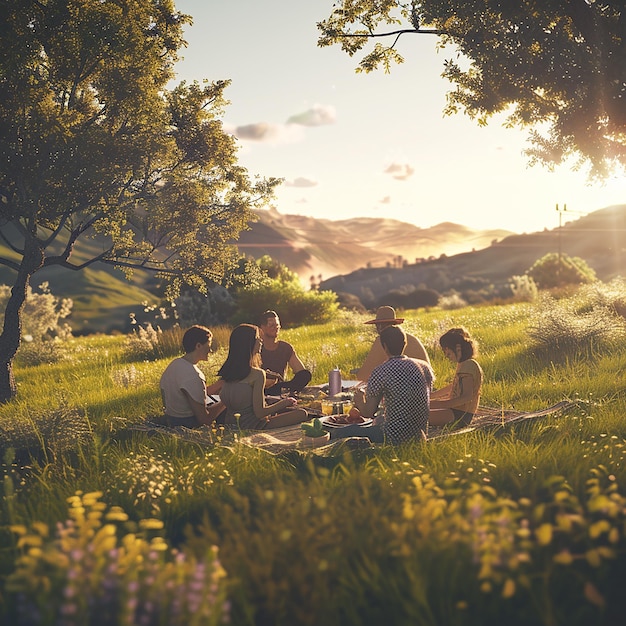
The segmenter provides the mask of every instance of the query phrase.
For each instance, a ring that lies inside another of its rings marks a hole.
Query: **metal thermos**
[[[338,395],[341,391],[342,387],[341,372],[339,368],[335,368],[329,372],[329,391],[328,395],[331,397]]]

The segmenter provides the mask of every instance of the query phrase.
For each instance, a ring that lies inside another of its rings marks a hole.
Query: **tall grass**
[[[176,349],[163,356],[131,351],[125,337],[85,337],[66,344],[67,359],[54,364],[18,368],[19,399],[0,408],[3,462],[0,517],[2,596],[0,611],[8,623],[58,623],[73,584],[56,528],[76,528],[76,510],[86,496],[99,513],[90,528],[117,550],[135,540],[141,551],[157,540],[185,557],[158,560],[162,577],[152,583],[172,624],[178,624],[175,601],[165,592],[172,580],[195,573],[197,566],[216,573],[212,595],[211,611],[196,623],[213,623],[226,614],[234,624],[558,624],[617,623],[626,608],[621,587],[626,567],[626,423],[626,348],[618,344],[597,352],[537,353],[527,331],[535,318],[533,304],[521,303],[509,306],[406,312],[405,328],[425,341],[440,385],[450,380],[454,370],[436,347],[439,335],[452,326],[465,325],[478,340],[485,377],[483,404],[533,410],[567,398],[577,401],[569,412],[509,426],[396,447],[386,446],[332,456],[295,452],[277,456],[244,446],[231,436],[213,446],[130,430],[127,425],[161,411],[157,380]],[[313,372],[314,383],[326,382],[328,371],[338,364],[345,374],[361,363],[375,335],[362,316],[348,315],[336,323],[281,331]],[[128,599],[120,562],[93,547],[110,575],[92,578],[95,586],[114,585],[116,607]],[[154,599],[142,582],[158,571],[133,570],[138,592],[133,618],[149,615]],[[228,329],[221,329],[215,351],[203,368],[211,382],[226,355]],[[47,602],[52,608],[37,622],[32,607]],[[104,515],[128,517],[107,527]],[[139,531],[155,524],[148,537]]]

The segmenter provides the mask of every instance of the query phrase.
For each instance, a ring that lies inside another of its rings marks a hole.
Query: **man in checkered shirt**
[[[354,403],[364,417],[372,417],[383,400],[383,414],[376,417],[373,426],[352,425],[331,431],[331,439],[359,436],[368,438],[373,442],[398,444],[416,438],[421,439],[427,436],[430,395],[434,378],[434,374],[429,364],[425,361],[408,357],[403,354],[406,343],[406,335],[400,326],[391,326],[381,331],[380,338],[388,358],[385,362],[374,369],[367,384],[367,391],[355,390]]]

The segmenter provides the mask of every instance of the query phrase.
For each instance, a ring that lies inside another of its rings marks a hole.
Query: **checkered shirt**
[[[384,420],[382,428],[387,440],[394,444],[400,443],[416,437],[421,438],[423,433],[427,435],[430,394],[434,377],[433,371],[427,362],[402,355],[392,357],[374,369],[369,379],[366,394],[367,399],[374,398],[379,402],[384,399]]]

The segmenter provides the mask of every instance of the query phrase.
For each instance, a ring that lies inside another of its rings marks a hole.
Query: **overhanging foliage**
[[[626,163],[626,11],[622,0],[431,0],[404,2],[400,0],[344,0],[336,3],[330,16],[319,24],[319,46],[339,44],[351,57],[375,41],[372,49],[360,59],[357,71],[370,71],[382,66],[386,70],[404,60],[396,48],[399,38],[406,34],[438,35],[440,47],[451,46],[456,53],[445,61],[443,75],[455,86],[448,95],[447,114],[463,111],[483,125],[495,113],[506,112],[509,125],[531,126],[529,160],[553,166],[575,155],[581,163],[590,162],[592,176],[605,177],[617,164],[623,168]],[[539,126],[548,130],[540,133]]]

